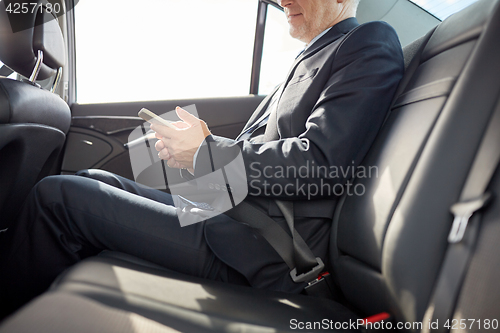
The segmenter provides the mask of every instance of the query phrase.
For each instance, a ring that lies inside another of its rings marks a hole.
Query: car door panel
[[[62,166],[62,174],[73,174],[80,169],[97,168],[109,171],[128,178],[133,179],[128,150],[126,146],[129,135],[132,130],[145,122],[137,116],[137,112],[144,107],[158,114],[174,110],[176,106],[182,106],[195,105],[200,118],[206,121],[213,134],[233,138],[237,136],[264,96],[249,95],[242,97],[156,101],[121,103],[89,104],[73,104],[72,109],[72,124],[66,144]],[[154,140],[150,140],[150,144],[154,144]]]

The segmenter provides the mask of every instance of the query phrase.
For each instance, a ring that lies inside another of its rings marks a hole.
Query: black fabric
[[[103,171],[88,171],[76,176],[47,177],[35,186],[16,225],[5,233],[6,239],[0,245],[0,283],[3,287],[0,291],[4,312],[9,312],[47,289],[52,282],[63,270],[84,258],[96,254],[105,249],[125,252],[182,273],[227,282],[245,280],[237,276],[233,281],[227,274],[239,275],[217,259],[207,245],[203,234],[204,222],[181,228],[170,195],[156,190],[144,188],[129,180]],[[223,215],[214,218],[230,219]]]
[[[335,177],[327,173],[334,168],[352,171],[357,167],[371,145],[384,119],[404,69],[401,47],[393,29],[384,23],[376,22],[358,26],[356,19],[348,19],[334,27],[301,55],[296,60],[285,83],[285,87],[276,111],[279,139],[270,142],[239,141],[213,136],[207,137],[205,146],[200,148],[195,169],[196,177],[208,174],[213,170],[208,147],[213,155],[221,156],[215,163],[215,170],[225,165],[240,151],[245,162],[248,182],[249,195],[246,200],[271,216],[284,222],[283,216],[273,200],[279,199],[293,200],[296,220],[296,228],[308,244],[322,232],[328,230],[337,198],[334,191],[345,190],[342,186],[351,175]],[[246,253],[256,253],[263,258],[273,258],[271,262],[275,262],[275,250],[263,243],[264,239],[251,233],[242,224],[216,223],[209,221],[206,228],[207,242],[218,257],[248,277],[258,274],[257,269],[248,264]],[[307,175],[277,177],[265,175],[280,170],[286,170],[290,165],[296,169],[309,167]],[[272,187],[289,190],[276,195],[269,192]],[[265,114],[265,109],[253,116],[256,121]],[[204,189],[210,185],[198,182],[199,188]],[[326,249],[327,241],[318,248]],[[318,257],[318,251],[312,248],[313,253]],[[272,126],[271,120],[267,126]]]
[[[296,269],[298,274],[306,273],[318,265],[316,258],[300,235],[296,230],[294,225],[293,206],[293,201],[278,201],[275,203],[280,207],[288,226],[288,233],[275,221],[270,217],[256,208],[246,202],[242,202],[234,208],[224,213],[234,219],[247,224],[258,231],[275,250],[291,270]]]
[[[291,237],[283,228],[267,215],[246,202],[242,202],[236,207],[226,212],[225,214],[238,221],[247,223],[257,230],[279,254],[280,256],[290,269],[295,268],[295,262],[293,254],[293,242]]]
[[[390,26],[381,22],[372,22],[358,27],[356,19],[352,18],[339,23],[296,59],[289,74],[277,109],[279,140],[268,142],[237,141],[215,136],[208,136],[206,146],[200,149],[195,170],[197,176],[207,175],[212,169],[208,149],[219,150],[216,168],[226,165],[234,150],[241,151],[246,165],[250,167],[246,170],[249,181],[249,198],[269,213],[279,211],[273,202],[276,198],[297,200],[296,211],[302,211],[300,216],[332,218],[334,203],[333,189],[328,194],[326,188],[342,184],[347,177],[329,177],[324,171],[312,174],[312,165],[319,167],[355,168],[366,153],[382,123],[404,69],[401,47],[396,34]],[[309,170],[305,176],[266,177],[263,171],[265,167],[275,170],[292,166],[297,169],[309,165]],[[292,194],[270,195],[269,190],[273,185],[283,189],[287,186]],[[307,192],[308,186],[322,190],[323,181],[327,183],[324,187],[323,194],[316,194],[312,201]],[[266,110],[258,109],[254,118],[258,119]],[[328,197],[332,198],[316,205],[317,201]]]

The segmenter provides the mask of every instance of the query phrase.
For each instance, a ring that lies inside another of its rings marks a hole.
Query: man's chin
[[[306,36],[304,29],[298,28],[291,26],[290,25],[289,33],[292,38],[297,39],[304,42],[305,38],[305,34]]]

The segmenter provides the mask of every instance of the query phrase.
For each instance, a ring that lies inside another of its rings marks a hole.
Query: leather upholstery
[[[336,219],[332,234],[331,255],[333,270],[346,297],[366,314],[383,311],[394,312],[399,320],[410,321],[422,320],[446,247],[446,239],[453,220],[448,208],[457,200],[486,121],[500,93],[500,78],[492,69],[498,64],[494,57],[497,43],[483,39],[486,34],[498,35],[500,31],[491,15],[494,11],[499,12],[498,1],[482,1],[445,21],[437,29],[410,66],[417,65],[413,75],[403,80],[406,85],[398,98],[413,96],[407,102],[396,105],[380,135],[363,164],[368,167],[377,167],[379,176],[356,181],[367,189],[364,196],[347,197]],[[466,29],[462,17],[467,17]],[[425,92],[432,87],[430,95]]]
[[[69,129],[71,118],[69,107],[58,95],[43,90],[29,84],[5,78],[0,78],[0,124],[17,123],[33,123],[47,125],[58,129],[67,134]]]
[[[290,320],[305,321],[319,321],[326,320],[336,322],[356,321],[358,317],[351,311],[339,304],[325,299],[311,298],[305,296],[274,292],[204,280],[177,273],[147,267],[118,259],[97,257],[83,262],[65,274],[54,284],[53,289],[60,294],[78,295],[96,301],[109,307],[133,312],[184,332],[186,324],[195,324],[199,329],[188,328],[189,332],[210,331],[224,331],[229,327],[240,328],[248,326],[258,330],[275,329],[282,331],[290,331]],[[209,315],[209,322],[201,319]]]
[[[68,105],[57,95],[28,83],[0,77],[0,182],[2,189],[0,196],[0,229],[5,229],[11,226],[21,208],[26,196],[37,181],[51,173],[65,140],[65,135],[69,130],[71,119],[71,113]],[[57,69],[65,64],[64,40],[57,21],[44,11],[42,15],[39,10],[25,14],[8,14],[5,7],[13,1],[2,1],[0,5],[0,60],[13,70],[26,77],[30,76],[36,63],[38,50],[45,52],[38,79],[45,79],[55,74]]]
[[[395,105],[384,127],[363,163],[378,168],[378,176],[356,180],[367,189],[365,195],[347,197],[338,205],[333,224],[330,250],[331,268],[347,300],[359,314],[369,315],[384,311],[392,313],[397,321],[421,321],[443,257],[452,220],[449,208],[458,198],[490,115],[500,95],[499,57],[500,9],[498,0],[480,0],[477,4],[450,18],[424,39],[401,84]],[[58,295],[69,295],[96,302],[107,307],[138,314],[179,330],[202,332],[216,330],[242,329],[241,321],[251,322],[255,331],[289,330],[288,322],[294,315],[311,321],[321,317],[341,321],[352,316],[335,302],[217,284],[126,262],[116,259],[94,258],[74,267],[55,284],[53,290],[19,313],[4,327],[17,328],[22,320],[33,325],[47,322],[29,315],[44,306],[40,302]],[[78,305],[68,304],[73,310],[67,318],[86,317],[90,312],[77,312]],[[200,316],[206,319],[212,326],[202,326]],[[489,222],[499,220],[496,214]],[[55,304],[64,304],[62,300],[56,300]],[[59,318],[52,317],[59,322],[65,322]],[[439,88],[439,93],[429,87]],[[198,330],[188,325],[198,325]]]
[[[33,13],[29,12],[25,14],[12,14],[9,16],[5,9],[8,4],[4,1],[0,6],[0,60],[11,69],[26,77],[30,77],[35,65],[37,58],[38,50],[44,51],[44,59],[38,77],[41,80],[46,79],[54,75],[59,67],[63,66],[65,62],[64,40],[56,19],[45,12],[42,15],[39,10]],[[30,2],[34,3],[43,2],[40,0]],[[10,19],[15,20],[11,25]],[[12,3],[17,1],[7,1]],[[46,22],[43,26],[41,22]],[[21,29],[19,32],[16,28]]]

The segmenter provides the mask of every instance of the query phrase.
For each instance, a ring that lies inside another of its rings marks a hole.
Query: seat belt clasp
[[[451,207],[451,211],[455,218],[454,219],[450,233],[448,237],[448,242],[453,244],[461,242],[463,240],[469,221],[473,214],[486,206],[490,202],[491,198],[491,193],[484,193],[480,198],[472,200],[461,202],[455,204]]]
[[[295,283],[306,282],[310,282],[317,279],[319,275],[323,272],[325,266],[321,258],[317,257],[316,256],[317,265],[310,270],[310,271],[297,275],[297,270],[295,267],[290,273],[290,275],[292,279]]]
[[[309,296],[330,299],[335,300],[339,298],[339,294],[334,282],[333,278],[329,272],[323,272],[314,280],[308,283],[308,284],[304,289],[303,293]]]

